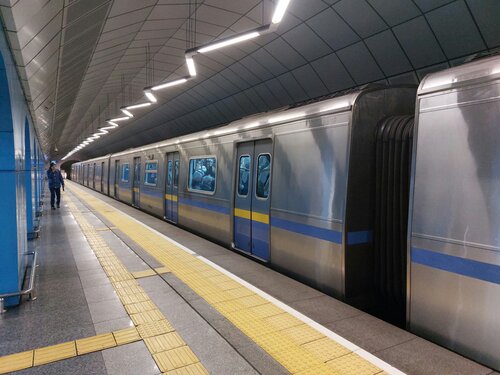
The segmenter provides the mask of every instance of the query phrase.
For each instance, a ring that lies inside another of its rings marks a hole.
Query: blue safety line
[[[338,231],[316,227],[308,225],[281,219],[271,217],[271,225],[275,227],[289,231],[324,240],[335,243],[340,244],[342,243],[342,233]]]
[[[445,254],[439,253],[433,251],[417,248],[412,248],[411,260],[415,263],[450,272],[497,284],[500,284],[500,266],[495,264],[487,263]]]

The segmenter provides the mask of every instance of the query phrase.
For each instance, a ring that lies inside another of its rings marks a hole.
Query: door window
[[[268,154],[260,154],[258,158],[257,169],[256,190],[256,194],[258,198],[267,199],[269,194],[270,176],[271,160],[271,156]]]
[[[248,196],[248,191],[250,175],[250,155],[242,155],[239,160],[239,164],[238,187],[238,196]]]

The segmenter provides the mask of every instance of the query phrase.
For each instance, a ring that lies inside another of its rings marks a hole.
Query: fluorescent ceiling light
[[[127,120],[131,117],[127,116],[124,116],[124,117],[115,118],[108,121],[108,123],[111,122],[115,122]]]
[[[111,125],[110,126],[106,126],[104,127],[98,128],[99,130],[103,129],[108,130],[106,129],[111,129],[115,128],[119,126],[118,124],[112,121],[108,120],[107,123]]]
[[[277,5],[274,12],[272,19],[272,23],[275,24],[280,23],[289,4],[290,0],[280,0]]]
[[[211,51],[231,45],[244,41],[254,38],[259,36],[261,34],[257,31],[254,31],[249,33],[238,36],[208,45],[197,50],[197,52],[202,53],[208,52]]]
[[[153,103],[156,103],[157,101],[156,97],[153,94],[150,90],[146,91],[145,90],[145,94],[148,99]]]
[[[125,109],[129,109],[127,110],[133,109],[145,107],[149,106],[153,103],[147,102],[145,103],[143,103],[132,105],[125,107]]]
[[[86,139],[86,142],[90,143],[96,140],[90,137]]]
[[[299,113],[295,113],[280,115],[273,117],[271,117],[268,121],[268,123],[274,123],[281,122],[298,118],[303,117],[306,115],[304,112],[297,112]]]
[[[119,109],[126,115],[131,118],[132,116],[133,118],[133,114],[126,109],[124,108]]]
[[[84,141],[83,143],[85,146],[89,144],[91,142],[88,141]]]
[[[188,80],[185,78],[181,78],[181,79],[169,82],[155,86],[154,85],[151,89],[154,91],[155,91],[170,87],[185,83]]]
[[[187,65],[190,76],[196,76],[197,73],[196,70],[193,58],[191,57],[187,57],[186,60]]]

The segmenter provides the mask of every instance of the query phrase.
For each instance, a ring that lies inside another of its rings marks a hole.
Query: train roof
[[[428,94],[428,93],[450,89],[474,83],[484,82],[500,78],[500,55],[482,58],[463,65],[427,75],[422,81],[418,90],[418,95]]]

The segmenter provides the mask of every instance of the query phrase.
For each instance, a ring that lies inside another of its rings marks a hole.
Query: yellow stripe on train
[[[169,194],[165,194],[165,199],[168,200],[176,202],[178,201],[178,196]]]
[[[235,208],[234,211],[234,215],[245,219],[260,222],[265,224],[269,224],[269,216],[270,215],[261,213],[248,211],[243,209]]]

